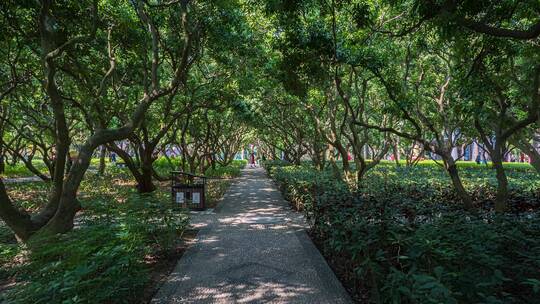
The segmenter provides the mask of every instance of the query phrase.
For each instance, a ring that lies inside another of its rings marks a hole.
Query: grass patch
[[[26,166],[21,162],[14,165],[6,164],[4,173],[0,175],[0,177],[5,178],[11,178],[30,177],[35,174],[28,170]],[[31,161],[36,168],[42,173],[48,175],[48,170],[43,161],[37,160]]]

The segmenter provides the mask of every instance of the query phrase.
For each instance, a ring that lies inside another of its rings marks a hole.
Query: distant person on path
[[[111,152],[110,155],[110,159],[111,163],[115,164],[116,162],[116,154],[115,152]]]
[[[256,167],[255,160],[255,154],[252,150],[250,157],[250,165],[251,163],[250,167],[252,168]]]

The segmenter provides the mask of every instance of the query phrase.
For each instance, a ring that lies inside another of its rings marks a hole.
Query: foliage
[[[11,231],[4,225],[0,225],[0,280],[4,280],[13,274],[13,270],[6,266],[13,262],[18,254],[19,254],[21,249],[13,235]]]
[[[188,223],[187,215],[171,206],[168,199],[159,198],[158,194],[141,196],[131,191],[122,193],[126,200],[111,204],[110,198],[113,194],[106,186],[110,181],[104,181],[90,199],[83,203],[85,210],[79,220],[75,229],[69,233],[36,239],[27,245],[31,250],[25,251],[22,264],[16,266],[12,271],[16,272],[19,283],[5,294],[7,302],[14,303],[82,303],[94,302],[127,303],[136,300],[141,294],[149,279],[149,257],[171,254]],[[3,252],[2,258],[11,257]]]
[[[224,166],[223,164],[216,163],[214,167],[210,166],[204,173],[205,176],[212,177],[222,177],[231,178],[240,176],[240,171],[247,164],[247,160],[234,160],[229,164]],[[170,171],[181,170],[182,166],[182,159],[177,157],[167,159],[164,157],[160,157],[153,163],[153,167],[160,175],[167,176],[169,175]]]
[[[14,165],[8,164],[6,165],[5,170],[2,174],[2,176],[4,176],[8,178],[27,177],[34,176],[34,173],[30,172],[27,167],[23,164],[22,163],[18,163]],[[47,169],[43,162],[36,161],[35,163],[35,167],[42,172],[45,173],[47,172]]]
[[[536,259],[537,243],[528,233],[537,231],[540,181],[530,165],[502,163],[510,156],[524,160],[526,155],[535,171],[540,175],[540,69],[538,0],[434,1],[411,0],[349,1],[273,0],[167,1],[149,0],[21,1],[7,0],[0,3],[0,93],[0,174],[4,177],[36,176],[48,183],[30,184],[6,183],[0,178],[0,219],[27,247],[25,253],[1,225],[0,261],[27,260],[17,272],[25,282],[14,289],[10,296],[31,301],[108,301],[106,291],[119,301],[132,299],[125,286],[144,286],[145,257],[173,246],[176,233],[185,228],[183,215],[176,224],[167,204],[169,192],[160,191],[158,181],[166,180],[172,169],[226,179],[213,179],[211,195],[221,196],[231,177],[238,176],[246,162],[233,161],[238,151],[253,143],[265,166],[297,209],[305,211],[317,238],[354,287],[371,289],[371,300],[382,302],[528,302],[539,287]],[[485,166],[457,161],[468,154],[491,160]],[[106,154],[114,152],[124,166],[107,166]],[[133,180],[139,193],[155,193],[150,196],[137,196],[132,192]],[[81,296],[74,294],[74,284],[81,284]],[[91,287],[100,287],[95,298],[90,298]],[[308,158],[318,171],[303,165]],[[396,166],[387,159],[398,159]],[[98,274],[110,270],[102,279]]]
[[[274,173],[274,169],[288,165],[290,165],[290,163],[286,161],[280,160],[269,160],[262,162],[262,165],[270,175]]]
[[[212,177],[219,177],[232,178],[240,176],[241,172],[241,168],[242,169],[247,165],[247,161],[245,160],[234,160],[230,165],[226,166],[224,166],[217,164],[215,168],[210,167],[206,170],[205,175],[205,176]]]
[[[527,163],[507,162],[503,164],[505,168],[509,169],[513,172],[520,171],[532,173],[534,170],[532,166]],[[477,168],[475,169],[482,168],[489,169],[492,162],[487,162],[487,164],[478,164],[473,161],[460,161],[456,163],[458,168]],[[437,164],[439,164],[439,167],[443,165],[439,162],[431,160],[423,160],[416,163],[414,167],[426,167],[427,169],[432,168]],[[395,163],[395,161],[381,161],[382,164],[391,164]],[[400,160],[399,163],[405,166],[407,165],[405,160]],[[482,171],[485,173],[487,171]]]
[[[383,303],[534,303],[538,296],[540,241],[535,237],[540,231],[538,180],[535,175],[517,171],[512,173],[513,178],[523,180],[512,193],[514,215],[495,216],[488,207],[476,214],[462,211],[448,187],[441,169],[426,164],[422,167],[410,169],[384,165],[380,166],[370,174],[368,184],[359,192],[351,191],[347,184],[334,180],[330,172],[320,172],[306,166],[298,167],[290,166],[274,168],[272,175],[280,186],[286,198],[295,206],[303,209],[311,225],[311,232],[324,254],[358,300]],[[489,171],[480,167],[470,167],[465,175],[466,185],[476,187],[478,182],[489,184],[475,195],[475,205],[486,205],[493,201],[496,180],[489,178]]]
[[[81,187],[81,202],[84,210],[77,218],[75,229],[69,233],[37,238],[26,246],[17,243],[13,235],[6,226],[0,225],[0,279],[14,278],[18,283],[4,294],[4,300],[10,303],[87,303],[91,302],[130,303],[138,301],[149,282],[152,262],[157,259],[166,259],[174,253],[183,233],[188,228],[188,216],[183,210],[179,210],[170,204],[170,193],[166,183],[152,194],[137,194],[125,169],[109,168],[106,176],[94,176],[84,181]],[[47,191],[47,182],[19,183],[10,189],[10,193],[26,210],[39,210],[40,205],[46,204],[46,200],[35,200],[30,197],[42,197]],[[215,180],[208,184],[208,202],[215,205],[231,183],[226,180]],[[217,177],[235,177],[245,165],[245,161],[234,161],[230,166],[218,168],[213,174]]]
[[[478,155],[490,159],[497,178],[496,211],[506,213],[510,188],[503,161],[510,155],[523,159],[526,153],[536,170],[540,172],[538,121],[540,114],[540,68],[538,61],[540,54],[535,43],[540,35],[540,21],[537,16],[538,4],[533,1],[329,1],[296,1],[292,4],[278,0],[265,3],[255,1],[263,20],[267,22],[261,32],[275,71],[267,75],[272,81],[262,98],[268,102],[254,103],[255,113],[260,113],[256,124],[262,140],[274,151],[278,149],[287,160],[299,165],[302,158],[309,157],[320,170],[331,166],[336,178],[351,179],[351,163],[354,162],[357,187],[361,187],[366,174],[384,159],[405,159],[408,166],[422,159],[438,159],[447,171],[451,182],[465,209],[472,209],[472,199],[462,183],[455,160]],[[343,173],[335,162],[339,159]]]

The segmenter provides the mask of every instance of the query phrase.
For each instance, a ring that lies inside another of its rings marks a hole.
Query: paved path
[[[3,182],[6,183],[18,183],[37,182],[41,182],[43,181],[40,177],[36,176],[30,176],[26,177],[19,177],[7,178],[3,178]],[[87,170],[87,174],[88,172],[93,173],[97,173],[97,170],[92,168],[90,168]]]
[[[197,216],[193,219],[196,225],[201,227],[196,244],[186,252],[164,285],[151,303],[352,303],[348,295],[305,232],[305,223],[299,213],[291,211],[272,182],[266,177],[263,169],[245,169],[241,177],[233,184],[216,210],[216,214]]]
[[[4,178],[3,181],[5,183],[18,183],[35,182],[39,182],[43,181],[42,179],[37,176],[32,176],[28,177],[24,177],[8,178]]]

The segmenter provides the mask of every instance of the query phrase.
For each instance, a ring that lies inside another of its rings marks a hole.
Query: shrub
[[[247,163],[247,160],[233,160],[229,165],[225,166],[217,164],[215,168],[208,168],[204,174],[210,177],[226,177],[230,178],[239,176],[242,168],[244,168]],[[160,157],[155,161],[153,165],[158,173],[164,176],[169,176],[170,171],[177,170],[182,167],[182,159],[178,157],[170,158],[170,162],[164,157]]]
[[[24,263],[17,270],[17,278],[20,283],[6,293],[5,300],[11,303],[130,303],[140,297],[144,286],[148,281],[148,258],[157,255],[166,254],[174,247],[174,243],[187,227],[187,216],[175,210],[168,204],[163,204],[152,196],[141,196],[133,194],[125,203],[113,205],[106,201],[92,201],[92,209],[87,209],[78,227],[69,233],[47,238],[38,238],[32,241]]]
[[[513,189],[512,194],[513,215],[494,216],[489,205],[495,190],[491,171],[476,167],[462,168],[467,188],[472,191],[477,205],[485,208],[474,215],[464,212],[443,171],[433,166],[424,165],[412,168],[397,168],[385,164],[371,171],[360,192],[351,190],[344,183],[334,180],[329,172],[320,172],[305,166],[298,167],[274,165],[271,174],[290,203],[303,210],[311,226],[311,234],[323,253],[358,301],[385,303],[535,303],[540,295],[540,240],[537,236],[540,232],[538,181],[534,174],[521,170],[508,170]]]
[[[241,172],[241,168],[242,170],[248,162],[245,160],[234,160],[232,163],[227,166],[225,166],[217,165],[216,168],[209,168],[205,173],[206,176],[211,177],[225,177],[229,178],[236,177],[240,176]]]
[[[276,167],[281,167],[290,165],[290,163],[286,161],[282,160],[267,160],[262,162],[262,165],[266,170],[271,175]]]

